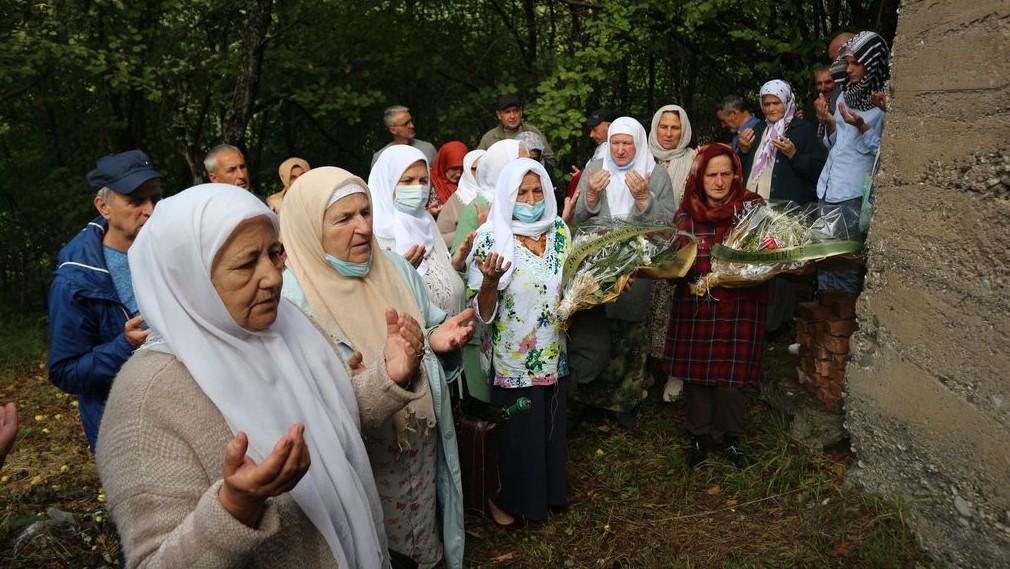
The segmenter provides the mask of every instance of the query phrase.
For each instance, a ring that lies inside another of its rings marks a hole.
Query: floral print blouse
[[[493,385],[504,388],[521,388],[540,385],[552,385],[561,377],[568,374],[563,323],[557,316],[557,307],[561,299],[562,289],[561,282],[564,263],[572,247],[569,229],[558,217],[548,233],[543,256],[538,256],[516,241],[515,268],[509,285],[498,293],[497,303],[490,321],[481,327],[481,364],[486,371],[493,372]],[[475,242],[472,271],[480,271],[476,262],[485,260],[494,246],[493,234],[485,233]],[[472,305],[477,309],[476,295]]]

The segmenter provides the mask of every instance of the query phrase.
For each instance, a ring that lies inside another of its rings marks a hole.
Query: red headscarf
[[[720,241],[726,232],[733,226],[732,222],[744,202],[762,199],[759,195],[746,189],[743,180],[743,170],[740,159],[730,146],[719,143],[712,143],[698,148],[686,183],[684,196],[680,208],[697,223],[707,223],[721,226],[716,229],[716,242]],[[731,189],[726,202],[718,206],[712,206],[704,191],[703,179],[705,171],[710,160],[723,155],[730,157],[734,174]]]
[[[431,170],[431,177],[435,192],[440,203],[445,204],[457,189],[457,183],[449,180],[445,172],[451,168],[463,168],[463,157],[468,153],[468,147],[461,141],[450,141],[440,147]]]

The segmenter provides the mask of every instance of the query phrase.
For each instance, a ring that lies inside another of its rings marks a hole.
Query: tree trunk
[[[250,4],[242,41],[241,65],[234,89],[231,106],[226,110],[223,132],[225,141],[236,146],[242,146],[245,140],[246,128],[252,115],[260,77],[267,36],[270,26],[273,0],[256,0]]]

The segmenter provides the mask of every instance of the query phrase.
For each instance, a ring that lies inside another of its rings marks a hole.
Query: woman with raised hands
[[[381,247],[398,253],[414,266],[427,287],[429,298],[447,314],[454,315],[462,311],[465,300],[465,285],[458,273],[465,271],[465,263],[473,239],[472,234],[451,257],[440,235],[435,221],[426,208],[431,185],[427,160],[421,151],[409,145],[393,145],[381,154],[373,166],[368,181],[373,200],[373,226],[376,239]]]
[[[510,526],[520,518],[538,521],[546,520],[549,507],[563,507],[566,503],[565,463],[566,459],[566,399],[567,369],[563,323],[557,317],[563,267],[572,246],[569,230],[557,213],[551,182],[542,164],[525,157],[505,165],[498,179],[488,219],[478,230],[467,283],[475,293],[473,304],[482,323],[481,360],[492,381],[491,402],[507,408],[523,396],[532,400],[532,410],[509,419],[498,431],[500,492],[488,503],[494,520],[499,525]]]
[[[360,407],[350,372],[326,337],[296,308],[280,298],[282,276],[276,217],[255,195],[235,186],[205,183],[162,201],[129,251],[135,296],[150,328],[149,339],[120,370],[108,399],[97,450],[98,469],[121,540],[127,567],[294,567],[369,568],[389,566],[379,497],[359,427],[359,416],[366,421],[394,410],[398,402],[380,389]],[[403,335],[391,333],[388,365],[410,368]],[[359,375],[364,380],[386,375],[384,365]]]
[[[302,176],[289,190],[282,209],[281,226],[288,258],[282,294],[304,310],[337,344],[356,370],[382,368],[387,358],[387,338],[396,331],[410,342],[409,351],[419,364],[416,372],[381,385],[402,397],[403,407],[382,423],[364,425],[365,444],[375,475],[394,567],[432,567],[444,558],[450,569],[462,567],[464,536],[460,468],[445,369],[474,331],[471,308],[449,318],[429,297],[426,286],[412,265],[395,252],[382,249],[373,234],[373,199],[364,181],[337,167],[319,167]],[[382,153],[381,160],[399,147],[394,146]]]

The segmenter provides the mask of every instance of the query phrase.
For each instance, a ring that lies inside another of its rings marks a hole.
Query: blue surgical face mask
[[[524,223],[531,223],[535,222],[541,218],[545,212],[546,204],[546,200],[542,200],[532,205],[527,203],[517,202],[514,207],[513,217]]]
[[[352,262],[339,259],[331,255],[326,255],[326,260],[337,272],[346,277],[361,278],[365,277],[369,272],[372,259],[372,255],[370,251],[368,259],[364,262]]]
[[[428,201],[430,190],[428,185],[416,184],[418,185],[400,185],[396,186],[394,200],[394,207],[404,213],[411,214],[417,211],[426,205]]]

